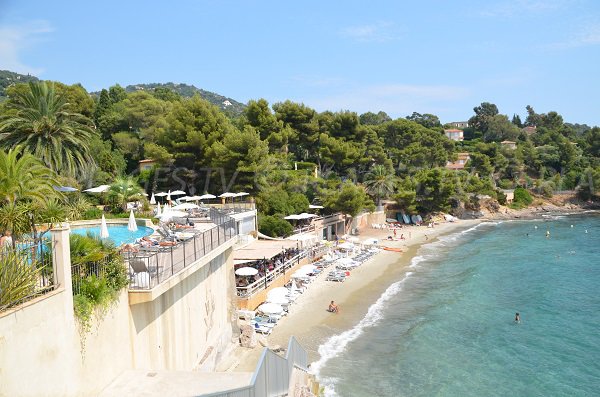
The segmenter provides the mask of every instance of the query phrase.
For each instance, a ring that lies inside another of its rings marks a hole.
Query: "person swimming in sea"
[[[550,238],[550,233],[548,229],[546,232],[546,238]]]
[[[518,312],[515,314],[515,318],[514,322],[516,323],[520,323],[521,322],[520,318],[520,314]]]

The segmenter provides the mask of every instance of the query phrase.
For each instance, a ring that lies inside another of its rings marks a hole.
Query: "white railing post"
[[[67,293],[72,295],[72,280],[71,267],[70,244],[69,236],[70,234],[70,227],[68,223],[64,223],[51,229],[52,245],[52,254],[54,274],[54,282],[56,287],[64,288]]]

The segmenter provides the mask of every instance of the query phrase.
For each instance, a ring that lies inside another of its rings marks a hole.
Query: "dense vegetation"
[[[501,203],[506,199],[501,190],[520,187],[536,195],[549,196],[556,190],[578,190],[583,199],[594,199],[600,176],[600,128],[566,123],[557,112],[537,113],[529,105],[523,122],[517,114],[511,118],[500,113],[495,104],[483,103],[475,107],[462,143],[451,141],[443,134],[444,127],[437,116],[415,112],[405,118],[393,119],[383,112],[358,114],[346,111],[320,113],[303,104],[288,101],[272,104],[263,99],[250,101],[239,115],[223,110],[197,95],[187,98],[191,87],[171,84],[142,86],[140,90],[129,90],[116,85],[90,96],[81,85],[47,84],[54,97],[34,83],[13,85],[6,89],[9,98],[0,105],[0,144],[6,152],[21,143],[23,152],[31,152],[65,184],[87,187],[114,183],[133,195],[119,194],[119,187],[112,188],[107,198],[117,213],[125,202],[141,194],[135,186],[139,182],[147,193],[159,190],[182,189],[194,193],[248,190],[256,199],[263,231],[273,235],[290,233],[281,221],[282,216],[307,210],[309,203],[325,205],[324,213],[341,211],[352,216],[375,207],[385,199],[396,201],[400,210],[424,213],[447,211],[459,214],[465,210],[479,210],[478,198],[484,196]],[[470,159],[464,170],[454,171],[445,168],[447,162],[455,160],[458,152],[469,152]],[[138,160],[153,159],[157,162],[153,170],[138,172]],[[55,114],[41,111],[51,98],[57,104]],[[73,146],[53,147],[58,139],[79,143]],[[34,138],[44,127],[46,140]],[[36,110],[33,115],[25,110],[26,105]],[[510,146],[502,141],[515,141],[516,149]],[[122,180],[124,175],[132,175],[135,179]],[[530,204],[520,200],[517,207]]]

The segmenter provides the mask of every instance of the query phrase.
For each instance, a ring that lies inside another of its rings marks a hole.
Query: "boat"
[[[408,215],[404,214],[402,214],[402,218],[403,218],[405,224],[409,224],[411,223],[410,218]]]
[[[387,251],[398,252],[403,252],[401,248],[389,247],[383,247],[383,249]]]

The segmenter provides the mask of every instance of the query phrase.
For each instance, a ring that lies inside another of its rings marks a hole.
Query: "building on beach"
[[[502,141],[501,144],[502,146],[507,148],[510,149],[516,149],[517,147],[517,146],[516,142],[512,141],[504,140],[506,141]]]
[[[506,200],[507,204],[511,204],[514,200],[514,189],[501,189],[502,193],[506,196]]]
[[[469,127],[468,121],[459,121],[455,122],[452,122],[448,123],[448,124],[457,129],[464,129]]]
[[[445,135],[450,139],[454,141],[463,141],[464,139],[463,130],[457,129],[446,129],[448,130],[444,130]]]
[[[153,167],[157,164],[155,160],[153,159],[143,159],[138,162],[139,164],[139,170],[142,171],[152,170]]]
[[[464,169],[467,162],[469,161],[470,157],[468,152],[462,152],[457,154],[457,160],[456,160],[452,162],[448,161],[445,167],[447,168],[445,169],[456,170],[462,170]]]

